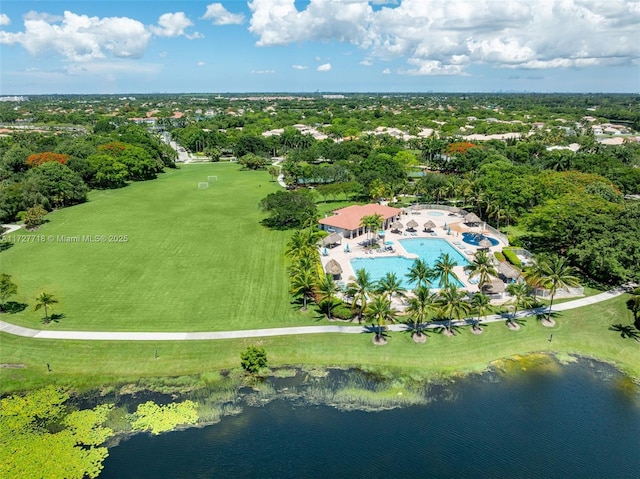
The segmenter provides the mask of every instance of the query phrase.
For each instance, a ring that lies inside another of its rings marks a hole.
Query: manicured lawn
[[[545,328],[534,318],[528,318],[519,332],[509,331],[503,323],[493,323],[485,326],[485,333],[477,337],[464,328],[454,339],[438,334],[431,334],[426,344],[415,344],[407,333],[391,333],[389,343],[382,347],[372,346],[371,335],[327,334],[216,341],[158,342],[117,342],[33,340],[1,334],[0,363],[24,364],[25,369],[0,369],[0,392],[25,389],[50,383],[86,388],[121,382],[136,382],[140,377],[179,376],[239,367],[240,354],[249,344],[265,347],[271,367],[301,365],[366,367],[424,378],[483,370],[494,360],[537,352],[575,353],[614,362],[631,375],[640,378],[640,344],[607,328],[615,323],[631,324],[632,320],[623,296],[585,308],[567,311],[558,315],[556,328]],[[51,365],[52,371],[47,373],[46,363]]]
[[[290,233],[268,230],[258,223],[265,216],[258,208],[259,200],[278,188],[265,172],[240,171],[236,164],[199,164],[182,166],[179,170],[168,171],[156,180],[133,184],[123,189],[92,192],[88,203],[54,212],[46,217],[50,221],[34,233],[45,238],[45,242],[16,243],[8,250],[0,253],[1,271],[13,275],[20,294],[12,299],[29,305],[25,311],[10,316],[11,323],[40,328],[43,311],[33,311],[34,299],[41,291],[52,292],[59,301],[53,311],[65,315],[60,321],[45,326],[50,329],[185,331],[242,329],[303,324],[311,324],[290,303],[288,280],[283,252]],[[122,235],[126,235],[126,243],[90,243],[81,241],[84,235]],[[210,175],[219,177],[208,189],[199,190],[196,185]],[[80,237],[79,242],[63,243],[63,237]]]

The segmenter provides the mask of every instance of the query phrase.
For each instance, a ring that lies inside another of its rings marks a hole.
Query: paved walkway
[[[373,332],[372,326],[366,325],[351,326],[343,325],[309,326],[212,332],[115,332],[35,330],[0,321],[0,331],[8,334],[39,339],[74,340],[127,341],[173,341],[196,340],[213,340],[311,334],[330,333],[361,334]],[[553,307],[554,312],[563,311],[589,305],[608,300],[623,294],[623,291],[610,291],[604,293],[559,304]],[[548,308],[544,307],[520,312],[516,317],[521,318],[546,312]],[[505,321],[509,315],[503,314],[484,317],[482,323]],[[410,327],[405,324],[388,325],[390,331],[405,331]],[[451,322],[453,326],[464,326],[472,324],[474,319]],[[432,322],[428,327],[433,329],[444,326],[447,322]]]

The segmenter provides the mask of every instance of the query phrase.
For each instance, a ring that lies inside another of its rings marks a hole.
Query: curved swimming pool
[[[381,256],[371,255],[370,257],[350,259],[353,270],[364,269],[369,273],[372,281],[377,281],[381,279],[388,273],[395,273],[404,288],[411,289],[416,285],[406,279],[406,275],[413,264],[415,260],[399,256]],[[461,267],[469,264],[465,257],[446,240],[438,238],[412,238],[398,240],[408,253],[416,254],[420,258],[427,262],[428,266],[433,267],[441,254],[446,253]],[[434,288],[438,285],[439,277],[432,281]],[[459,287],[465,286],[459,281],[451,281]]]
[[[478,246],[480,241],[484,239],[488,239],[491,243],[492,246],[496,246],[500,243],[496,239],[486,235],[467,232],[462,233],[463,238],[463,242],[471,245]]]

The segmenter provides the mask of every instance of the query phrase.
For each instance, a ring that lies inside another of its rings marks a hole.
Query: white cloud
[[[326,72],[331,70],[332,68],[331,64],[330,63],[327,63],[320,65],[317,67],[317,71],[320,72]]]
[[[257,74],[261,75],[266,74],[274,74],[277,72],[274,70],[253,70],[249,73],[253,74]]]
[[[0,32],[0,43],[11,44],[20,44],[30,53],[37,56],[52,53],[60,55],[75,63],[105,58],[107,54],[121,58],[140,58],[146,50],[151,34],[140,21],[124,17],[109,17],[101,18],[78,15],[66,10],[62,18],[36,13],[27,14],[24,18],[24,31],[15,33]]]
[[[0,26],[7,26],[11,24],[11,20],[10,19],[6,14],[2,13],[0,13]]]
[[[372,66],[373,64],[372,60],[366,59],[359,62],[360,65],[367,66]]]
[[[156,75],[161,71],[162,65],[158,64],[141,62],[109,61],[87,62],[78,63],[71,63],[63,67],[63,71],[72,76],[93,76],[112,75],[120,73],[130,74],[133,73],[137,74]]]
[[[192,21],[182,12],[177,12],[175,13],[166,13],[160,16],[158,22],[158,26],[150,26],[149,29],[154,35],[164,37],[176,37],[185,35],[185,29],[193,25]]]
[[[562,68],[617,64],[636,65],[640,58],[640,44],[637,33],[640,22],[640,0],[515,0],[507,1],[485,0],[401,0],[397,2],[354,0],[312,0],[300,11],[293,0],[253,0],[248,4],[252,13],[249,29],[257,38],[256,46],[284,45],[307,41],[339,42],[354,44],[366,52],[366,58],[361,64],[369,66],[374,58],[389,59],[404,58],[408,65],[402,72],[413,75],[462,75],[470,64],[485,64],[500,68]],[[372,3],[388,5],[373,10]]]
[[[383,70],[382,73],[383,74],[387,75],[390,74],[391,74],[391,70],[388,68],[387,68]]]
[[[199,67],[201,67],[205,65],[206,63],[204,61],[200,61],[195,64]]]
[[[304,70],[308,69],[308,66],[300,65],[292,65],[292,68],[298,70]]]
[[[214,25],[221,25],[242,24],[244,21],[244,14],[234,14],[230,12],[220,3],[213,3],[208,5],[205,13],[201,18],[207,20],[212,20]]]

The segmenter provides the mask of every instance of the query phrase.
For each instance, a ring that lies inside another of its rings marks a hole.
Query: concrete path
[[[375,330],[369,325],[349,326],[343,325],[309,326],[212,332],[115,332],[35,330],[0,321],[0,331],[8,334],[39,339],[74,340],[125,341],[173,341],[196,340],[214,340],[311,334],[334,333],[355,334],[370,333]],[[609,291],[604,293],[559,304],[553,307],[554,312],[577,308],[608,300],[623,294],[623,291]],[[520,312],[516,317],[521,318],[546,312],[549,308],[544,307]],[[483,318],[482,323],[505,321],[508,315],[491,315]],[[406,331],[410,327],[405,324],[396,324],[388,326],[389,331]],[[474,317],[460,321],[451,322],[453,326],[467,326],[473,323]],[[444,326],[448,322],[434,322],[429,324],[428,329],[434,329]]]

